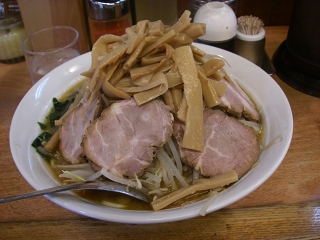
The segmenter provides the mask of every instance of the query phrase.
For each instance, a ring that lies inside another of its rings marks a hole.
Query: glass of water
[[[29,35],[22,41],[22,47],[28,67],[33,85],[45,75],[55,68],[73,58],[80,55],[79,44],[79,36],[78,32],[74,28],[67,26],[55,26],[43,29]]]

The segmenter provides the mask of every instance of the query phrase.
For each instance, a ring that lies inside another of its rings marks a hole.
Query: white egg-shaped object
[[[232,8],[225,4],[221,2],[208,2],[200,7],[196,13],[193,22],[196,23],[206,23],[206,34],[198,38],[201,40],[216,42],[226,41],[233,38],[236,34],[237,30],[237,19],[235,14]]]

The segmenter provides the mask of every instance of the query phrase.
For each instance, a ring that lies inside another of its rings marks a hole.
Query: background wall
[[[263,20],[263,21],[266,26],[283,25],[289,25],[292,13],[295,0],[237,0],[236,13],[237,17],[245,15],[252,15],[258,17]]]
[[[17,0],[21,12],[22,18],[27,35],[28,34],[50,26],[64,25],[73,27],[78,30],[79,34],[80,52],[84,53],[90,50],[88,38],[87,21],[86,17],[84,1],[82,0]]]
[[[84,0],[68,0],[63,1],[59,0],[18,0],[18,2],[27,34],[46,27],[54,25],[66,25],[74,27],[79,31],[80,37],[80,43],[81,53],[84,53],[90,50],[88,39],[88,32],[86,14]],[[237,17],[245,15],[252,15],[258,17],[263,20],[265,26],[276,25],[289,25],[294,3],[295,0],[236,0],[236,5],[235,10]],[[177,0],[178,16],[182,14],[185,9],[189,9],[189,0]],[[172,0],[163,0],[164,3]],[[138,0],[129,0],[132,1],[140,1]]]

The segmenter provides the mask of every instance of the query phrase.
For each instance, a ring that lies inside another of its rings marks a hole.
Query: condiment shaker
[[[215,1],[219,2],[222,2],[226,4],[232,8],[235,13],[236,11],[236,7],[237,3],[236,0],[189,0],[189,8],[191,12],[191,18],[193,19],[195,15],[195,14],[201,6],[209,2]]]
[[[99,37],[105,34],[112,34],[120,36],[124,34],[126,28],[132,26],[132,21],[129,0],[110,0],[106,1],[102,0],[86,0],[86,6],[88,18],[89,27],[91,42],[93,45],[99,38]]]
[[[237,28],[237,20],[236,16],[234,12],[230,6],[224,3],[216,1],[212,1],[202,5],[196,13],[193,22],[196,23],[206,23],[206,34],[198,38],[197,41],[198,42],[227,50],[233,53],[234,41],[235,37]]]
[[[18,6],[16,2],[10,1],[10,2],[0,3],[0,62],[8,64],[13,63],[24,61],[24,56],[21,45],[21,41],[26,35],[25,31]]]

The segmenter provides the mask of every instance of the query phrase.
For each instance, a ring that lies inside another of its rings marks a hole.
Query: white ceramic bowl
[[[230,7],[224,3],[220,2],[208,2],[200,7],[196,13],[193,22],[196,23],[206,23],[206,34],[198,38],[206,41],[217,42],[221,42],[226,41],[232,39],[236,35],[237,27],[237,19],[235,14],[231,7]]]
[[[231,187],[221,193],[214,203],[208,208],[208,213],[215,211],[233,203],[252,192],[267,180],[278,167],[287,153],[291,140],[293,128],[293,120],[290,106],[285,95],[274,80],[262,70],[252,63],[232,53],[216,48],[204,45],[194,44],[208,53],[222,56],[227,60],[231,67],[226,66],[226,69],[252,97],[257,105],[262,107],[262,115],[265,131],[262,144],[268,143],[278,135],[282,135],[282,140],[262,153],[258,165]],[[52,98],[61,96],[64,92],[81,79],[78,74],[90,68],[91,62],[91,54],[87,53],[67,62],[50,72],[31,88],[22,100],[16,110],[12,120],[10,132],[10,145],[13,158],[16,165],[20,172],[29,184],[37,190],[52,187],[58,184],[42,160],[31,146],[32,141],[40,132],[37,122],[42,122],[52,105]],[[205,202],[198,202],[184,207],[155,212],[151,211],[136,211],[122,210],[100,206],[82,200],[71,193],[62,193],[45,196],[51,201],[63,207],[79,214],[102,220],[125,223],[138,224],[146,224],[177,221],[198,216],[201,209]]]

